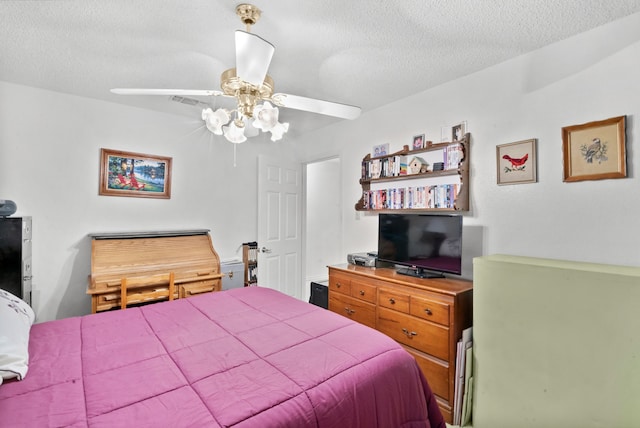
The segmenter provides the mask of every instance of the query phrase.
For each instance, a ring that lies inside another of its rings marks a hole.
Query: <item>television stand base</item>
[[[408,268],[399,268],[395,270],[399,274],[421,278],[425,279],[430,278],[445,278],[444,274],[439,272],[430,271],[420,268],[416,269]]]

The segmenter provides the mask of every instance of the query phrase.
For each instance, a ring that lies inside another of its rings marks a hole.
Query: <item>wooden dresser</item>
[[[393,269],[345,265],[329,267],[329,310],[345,316],[383,332],[401,344],[417,361],[437,399],[440,408],[447,422],[452,423],[454,397],[456,345],[462,334],[462,330],[472,325],[472,281],[452,279],[421,279],[399,274]]]
[[[206,292],[219,291],[221,287],[221,274],[219,257],[213,247],[208,230],[204,229],[191,230],[156,232],[110,233],[90,234],[92,240],[91,271],[87,293],[91,295],[92,313],[120,307],[120,286],[122,278],[135,278],[175,272],[175,289],[174,298],[182,298]],[[138,303],[153,301],[153,287],[137,289]]]

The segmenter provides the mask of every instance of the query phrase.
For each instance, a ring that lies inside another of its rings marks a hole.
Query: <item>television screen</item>
[[[462,256],[462,216],[456,215],[441,215],[405,213],[401,214],[379,214],[378,260],[404,266],[409,269],[398,269],[399,273],[422,277],[442,276],[443,273],[461,274]]]

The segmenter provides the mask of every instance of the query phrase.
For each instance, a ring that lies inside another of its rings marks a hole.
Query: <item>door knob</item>
[[[271,249],[264,247],[263,246],[260,250],[260,252],[265,253],[271,253],[272,251]]]

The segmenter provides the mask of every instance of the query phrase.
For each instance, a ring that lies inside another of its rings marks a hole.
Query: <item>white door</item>
[[[301,251],[301,220],[302,180],[300,164],[259,155],[258,164],[258,248],[262,250],[258,257],[258,284],[281,291],[296,298],[303,299],[304,291],[304,285],[301,279],[301,266],[302,262]]]

